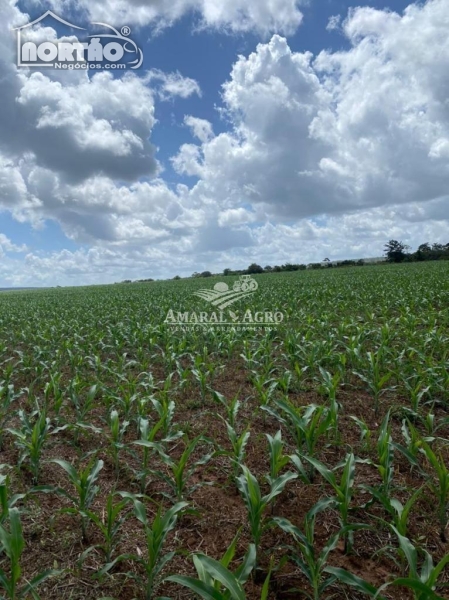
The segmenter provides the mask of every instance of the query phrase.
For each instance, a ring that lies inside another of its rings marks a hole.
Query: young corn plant
[[[55,414],[54,419],[57,424],[60,418],[60,414],[64,400],[64,393],[61,384],[62,373],[55,372],[57,373],[50,373],[50,380],[45,385],[44,392],[46,412],[51,407]]]
[[[338,442],[338,418],[340,406],[337,400],[337,393],[341,379],[341,375],[337,372],[333,375],[321,367],[319,367],[320,377],[320,384],[319,391],[327,396],[330,404],[331,423],[334,433],[334,437]]]
[[[290,457],[283,454],[284,444],[282,438],[282,433],[280,429],[273,438],[270,434],[266,434],[269,446],[270,460],[270,473],[267,477],[268,482],[270,485],[280,476],[281,472],[290,461]]]
[[[296,407],[291,403],[286,400],[276,400],[275,405],[278,411],[268,407],[264,409],[287,427],[289,431],[296,443],[296,450],[299,455],[304,452],[309,456],[314,457],[316,448],[319,438],[327,432],[332,420],[332,416],[330,410],[326,407],[313,404],[306,407]],[[307,476],[312,482],[314,475],[314,468],[310,465]],[[299,465],[301,461],[293,458],[295,464]]]
[[[10,600],[18,600],[27,598],[31,595],[35,600],[39,600],[36,588],[50,577],[59,574],[59,571],[53,570],[47,570],[40,573],[24,585],[20,587],[21,571],[21,558],[25,545],[19,512],[17,508],[10,508],[8,516],[9,526],[9,530],[2,524],[0,524],[0,548],[5,554],[9,562],[9,569],[6,571],[0,568],[0,588],[2,588],[6,598]]]
[[[360,430],[360,437],[361,449],[366,452],[371,448],[371,431],[365,421],[354,416],[350,415],[349,418],[353,420],[358,426]]]
[[[424,387],[422,373],[417,376],[402,376],[401,381],[408,393],[411,405],[412,411],[418,415],[420,406],[422,399],[430,390],[430,386]]]
[[[377,443],[377,454],[378,464],[376,465],[382,479],[381,492],[387,495],[389,494],[394,473],[393,460],[394,445],[392,441],[390,418],[390,411],[388,411],[384,418],[379,431],[379,435]]]
[[[69,462],[59,459],[52,459],[50,462],[57,464],[67,473],[69,480],[75,489],[76,494],[72,495],[62,488],[58,488],[54,490],[50,488],[41,488],[45,491],[54,491],[69,499],[74,506],[72,508],[62,509],[61,512],[77,515],[81,517],[81,528],[82,538],[84,542],[88,542],[87,529],[88,518],[87,513],[95,498],[100,489],[97,483],[100,472],[104,465],[103,461],[93,458],[86,466],[78,471]]]
[[[259,407],[264,407],[268,406],[275,391],[278,386],[278,381],[273,378],[268,378],[258,371],[251,371],[251,382],[254,387],[256,391]]]
[[[244,463],[246,456],[246,449],[250,436],[249,426],[239,435],[234,428],[229,422],[225,421],[228,437],[231,444],[232,451],[229,454],[231,458],[232,468],[232,474],[233,480],[235,480],[239,471],[240,465]]]
[[[444,600],[445,596],[441,596],[434,590],[437,586],[439,577],[443,570],[449,562],[449,552],[444,556],[435,567],[432,557],[426,550],[423,550],[424,557],[424,561],[420,569],[418,562],[418,550],[407,537],[401,535],[395,527],[391,524],[391,528],[396,535],[398,539],[401,552],[405,557],[407,565],[407,572],[405,576],[397,578],[390,582],[386,583],[380,587],[375,597],[380,598],[379,593],[391,586],[406,587],[413,591],[415,600]]]
[[[160,401],[154,398],[151,398],[151,402],[159,417],[161,435],[163,439],[162,442],[166,443],[175,441],[183,436],[183,432],[174,430],[174,419],[176,407],[175,402],[169,399],[167,394],[163,394]]]
[[[317,549],[318,544],[315,538],[315,528],[316,514],[320,511],[313,509],[306,514],[304,521],[304,533],[287,519],[278,517],[273,517],[273,523],[292,536],[296,546],[288,546],[291,559],[304,575],[309,583],[312,593],[310,593],[302,589],[299,591],[303,594],[310,600],[319,600],[324,597],[325,590],[335,582],[336,578],[333,574],[331,577],[326,577],[328,560],[330,553],[336,548],[341,534],[347,535],[349,528],[343,529],[339,532],[333,535],[319,552]]]
[[[103,537],[104,543],[91,546],[83,552],[80,558],[80,563],[84,562],[89,553],[96,549],[100,549],[103,554],[106,563],[111,563],[114,552],[120,541],[120,530],[131,513],[122,514],[125,507],[128,503],[128,499],[124,499],[114,504],[114,493],[110,493],[107,498],[106,505],[101,518],[95,513],[89,510],[85,510],[85,515],[90,521],[96,525]]]
[[[179,502],[164,513],[160,507],[151,524],[148,518],[144,504],[130,494],[122,493],[122,496],[129,498],[133,503],[134,515],[143,526],[146,544],[146,556],[130,554],[123,554],[108,564],[100,571],[100,576],[106,573],[118,563],[128,559],[140,565],[146,575],[144,579],[139,575],[132,573],[126,574],[144,586],[144,594],[145,600],[152,600],[154,590],[158,582],[159,576],[166,565],[174,556],[176,552],[163,553],[164,544],[168,535],[175,527],[179,515],[189,504],[185,502]]]
[[[432,467],[436,476],[436,481],[432,476],[428,477],[427,484],[435,496],[438,502],[438,515],[440,531],[440,537],[442,542],[446,543],[447,539],[446,533],[446,529],[448,522],[449,494],[449,471],[442,456],[436,454],[425,440],[421,440],[420,446],[423,453]]]
[[[114,410],[110,414],[108,422],[109,430],[109,453],[112,459],[116,475],[118,475],[120,466],[119,458],[121,450],[126,446],[123,442],[124,436],[129,425],[129,421],[120,422],[118,411]]]
[[[43,448],[50,432],[50,420],[43,411],[38,417],[35,413],[30,418],[24,411],[20,410],[18,414],[21,426],[20,430],[18,429],[7,429],[14,436],[16,444],[20,450],[19,467],[27,459],[34,484],[38,483],[41,466],[41,459]],[[33,425],[32,418],[37,416]]]
[[[366,383],[372,394],[374,399],[374,412],[377,417],[379,410],[379,402],[382,395],[387,391],[393,388],[387,388],[386,385],[390,380],[394,374],[393,371],[384,372],[385,365],[384,356],[385,352],[382,346],[377,352],[367,352],[368,365],[364,373],[356,371],[352,372],[365,383]]]
[[[81,424],[85,423],[89,414],[93,407],[94,400],[98,390],[98,385],[92,385],[89,389],[86,394],[82,394],[87,386],[76,377],[70,383],[68,389],[68,396],[73,408],[75,412],[77,423]]]
[[[155,440],[158,433],[162,428],[163,424],[162,419],[158,420],[151,428],[148,419],[140,419],[139,423],[140,429],[140,439],[133,442],[133,445],[141,447],[143,452],[140,464],[140,469],[137,473],[137,477],[140,483],[140,493],[144,495],[148,484],[148,476],[151,472],[150,465],[150,459],[156,450],[160,448],[160,445]],[[134,456],[134,452],[131,449],[131,452]],[[137,454],[136,457],[138,461]]]
[[[270,490],[268,494],[262,495],[259,482],[246,466],[241,465],[242,473],[237,479],[237,486],[241,494],[247,509],[248,516],[252,540],[255,546],[257,555],[259,548],[262,535],[269,525],[269,521],[265,518],[264,514],[267,508],[276,497],[281,494],[288,482],[297,478],[297,474],[292,472],[288,472],[278,477],[273,481],[270,482]]]
[[[238,398],[238,394],[228,401],[225,396],[218,391],[214,390],[212,393],[214,401],[221,404],[226,412],[226,420],[235,430],[236,426],[237,418],[241,403]]]
[[[0,525],[9,517],[9,513],[10,509],[14,507],[18,501],[26,497],[26,494],[14,494],[11,498],[9,493],[10,483],[8,477],[4,475],[0,474],[0,505],[1,509],[0,518]]]
[[[315,458],[304,456],[309,462],[331,486],[334,492],[334,496],[330,498],[326,498],[315,506],[316,511],[331,507],[338,510],[341,528],[348,533],[343,534],[344,544],[344,553],[349,552],[353,544],[352,536],[354,528],[363,528],[364,526],[360,524],[350,524],[349,518],[350,507],[354,491],[355,471],[356,460],[354,454],[350,453],[346,457],[345,461],[337,465],[334,470],[331,470]],[[343,467],[342,473],[339,482],[334,471],[341,468]]]
[[[158,445],[157,450],[162,461],[169,468],[170,474],[168,475],[160,471],[154,471],[154,474],[167,484],[170,490],[168,497],[181,501],[194,492],[200,486],[209,485],[205,481],[188,488],[188,482],[198,467],[207,464],[213,456],[214,452],[203,455],[200,459],[196,461],[189,467],[190,458],[201,440],[207,442],[205,436],[198,436],[189,442],[186,440],[186,446],[184,451],[177,461],[164,452],[162,448]]]
[[[246,600],[247,596],[244,591],[244,585],[255,566],[256,558],[255,546],[251,544],[242,564],[234,573],[229,570],[229,557],[227,552],[221,561],[217,561],[203,554],[194,554],[193,559],[199,579],[177,575],[168,577],[167,581],[175,582],[188,589],[197,596],[205,600]],[[261,591],[260,600],[267,600],[271,573],[271,567]]]
[[[14,386],[11,384],[1,380],[0,385],[0,450],[3,450],[3,439],[6,426],[9,420],[11,419],[13,412],[11,408],[16,399],[21,395],[14,392]]]

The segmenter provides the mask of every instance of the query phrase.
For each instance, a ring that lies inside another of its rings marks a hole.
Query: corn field
[[[449,264],[437,262],[260,275],[258,292],[232,310],[277,311],[285,315],[282,323],[274,328],[202,327],[180,332],[164,323],[169,310],[199,312],[209,308],[194,292],[230,277],[2,293],[0,297],[0,597],[56,600],[185,598],[213,600],[276,599],[449,599]]]

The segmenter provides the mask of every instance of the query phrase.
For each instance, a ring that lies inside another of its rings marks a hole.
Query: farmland
[[[234,303],[231,310],[283,313],[283,322],[271,328],[197,327],[179,331],[164,323],[170,310],[199,313],[210,309],[194,292],[234,278],[211,278],[123,285],[3,293],[0,297],[0,441],[1,445],[0,594],[7,599],[33,596],[50,599],[263,598],[359,599],[372,597],[406,599],[449,598],[449,559],[449,263],[387,265],[254,276],[260,286],[253,296]]]

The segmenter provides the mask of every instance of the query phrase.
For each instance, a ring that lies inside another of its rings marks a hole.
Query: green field
[[[258,290],[222,311],[226,322],[239,321],[244,313],[283,313],[282,323],[272,327],[197,326],[174,328],[165,323],[169,311],[199,315],[214,309],[194,292],[224,281],[232,287],[236,277],[0,293],[0,440],[1,444],[0,593],[2,598],[83,599],[213,598],[217,599],[372,598],[420,599],[449,598],[449,535],[447,531],[449,500],[449,262],[435,262],[257,275]]]

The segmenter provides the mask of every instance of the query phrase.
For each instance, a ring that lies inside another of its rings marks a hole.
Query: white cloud
[[[44,285],[69,285],[105,283],[127,279],[164,278],[178,274],[187,277],[195,271],[209,270],[220,273],[225,268],[244,268],[254,262],[263,265],[316,262],[328,257],[332,260],[381,256],[384,244],[390,239],[399,239],[415,248],[425,241],[447,243],[447,217],[446,204],[437,202],[411,204],[406,208],[402,205],[364,210],[349,215],[335,215],[326,219],[301,219],[291,225],[266,223],[257,227],[240,225],[239,230],[204,224],[179,237],[154,240],[149,244],[142,244],[136,235],[136,244],[116,245],[95,245],[88,249],[53,252],[29,252],[24,259],[1,258],[0,266],[0,283],[11,286]],[[133,232],[137,234],[139,225],[129,222]]]
[[[256,215],[241,207],[242,208],[230,209],[226,210],[219,213],[218,218],[218,222],[220,226],[236,226],[248,223],[255,221]]]
[[[4,233],[0,233],[0,256],[4,256],[6,252],[7,253],[23,253],[27,251],[27,247],[25,244],[19,245],[14,244]]]
[[[185,125],[190,128],[194,136],[198,138],[202,143],[208,142],[214,135],[212,124],[208,121],[204,119],[194,117],[190,115],[186,115],[184,119]]]
[[[340,28],[341,19],[341,15],[334,15],[329,18],[326,28],[328,31],[332,31],[336,30]]]
[[[58,79],[39,73],[16,72],[3,24],[22,17],[11,5],[3,8],[0,69],[5,82],[0,123],[0,205],[20,220],[43,226],[48,218],[57,221],[72,240],[91,246],[87,249],[49,253],[29,252],[25,260],[5,255],[0,264],[0,278],[12,284],[92,283],[154,276],[187,275],[196,270],[244,267],[253,262],[267,264],[379,255],[386,240],[397,237],[414,247],[426,241],[447,243],[449,164],[449,85],[446,73],[449,61],[448,14],[445,0],[433,0],[424,5],[411,5],[403,15],[364,7],[352,10],[341,26],[351,45],[348,50],[318,54],[293,52],[285,39],[277,35],[247,56],[239,56],[223,89],[223,104],[228,130],[215,136],[210,122],[188,115],[185,122],[199,142],[182,145],[171,163],[180,174],[196,177],[196,184],[171,189],[161,176],[149,139],[156,121],[154,98],[201,94],[197,83],[176,74],[150,73],[149,78],[160,83],[160,91],[150,90],[150,81],[133,74],[117,79],[101,73],[91,79]],[[210,23],[218,23],[240,3],[233,2],[207,14]],[[166,11],[185,8],[184,2],[175,3]],[[150,9],[136,3],[136,13]],[[247,1],[248,13],[255,5]]]
[[[201,97],[201,89],[197,81],[191,78],[183,77],[179,72],[171,73],[166,73],[158,69],[151,69],[146,75],[144,79],[147,83],[157,82],[155,89],[161,100],[170,100],[176,97],[187,98],[195,94]]]
[[[449,165],[447,161],[447,145],[449,138],[449,86],[445,73],[449,59],[449,45],[446,4],[444,0],[434,0],[423,6],[412,5],[402,17],[394,13],[365,8],[353,10],[343,27],[353,46],[348,51],[332,52],[323,51],[316,59],[309,53],[293,53],[285,39],[276,35],[247,57],[241,56],[233,67],[230,80],[224,85],[223,98],[228,117],[233,124],[233,130],[219,135],[197,147],[191,145],[183,146],[172,163],[180,172],[200,177],[196,192],[213,198],[224,208],[236,208],[243,204],[260,205],[273,220],[337,213],[391,204],[425,201],[447,196],[449,183]]]
[[[76,3],[88,12],[92,20],[104,22],[109,24],[124,25],[134,24],[141,26],[150,24],[159,29],[170,25],[188,13],[192,13],[199,18],[199,26],[208,28],[223,29],[233,32],[245,32],[253,30],[263,34],[278,32],[288,35],[294,33],[302,21],[302,14],[299,8],[300,2],[296,0],[170,0],[153,0],[149,2],[145,0],[105,0],[101,2],[91,2],[87,0],[80,0]],[[51,4],[57,11],[70,10],[71,0],[52,0]]]

